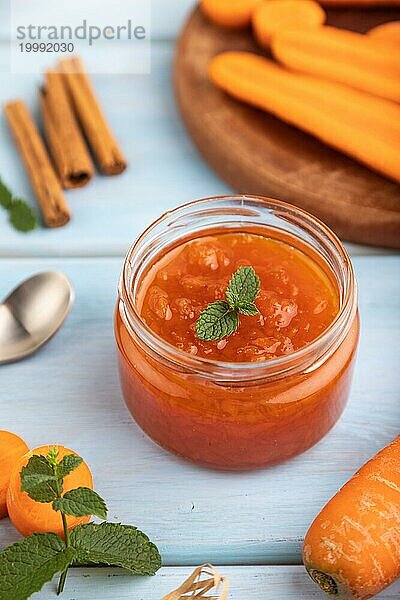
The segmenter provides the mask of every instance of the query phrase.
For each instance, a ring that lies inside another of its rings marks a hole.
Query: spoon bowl
[[[10,293],[0,305],[0,364],[12,362],[22,359],[34,353],[48,341],[59,329],[70,312],[74,297],[72,285],[64,274],[57,272],[44,272],[33,276],[23,282]]]

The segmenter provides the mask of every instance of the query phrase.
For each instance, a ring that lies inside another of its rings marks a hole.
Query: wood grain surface
[[[400,186],[323,144],[316,139],[280,121],[274,117],[238,102],[214,87],[208,80],[207,67],[212,57],[226,50],[242,50],[260,52],[249,32],[227,32],[208,22],[197,8],[186,22],[179,40],[175,63],[175,89],[182,116],[188,130],[201,153],[221,177],[240,192],[276,197],[302,207],[318,216],[334,229],[338,235],[351,241],[400,248]],[[379,9],[373,10],[337,9],[328,11],[328,23],[363,32],[377,24],[400,17],[400,9]]]
[[[167,593],[177,588],[191,573],[192,568],[184,567],[163,568],[155,577],[149,578],[133,577],[121,570],[115,569],[73,569],[69,571],[64,597],[68,600],[159,600]],[[230,585],[229,600],[326,600],[326,596],[312,582],[301,566],[286,567],[274,566],[239,567],[223,566],[218,570],[229,579]],[[400,582],[378,596],[375,600],[398,600],[400,592]],[[54,596],[56,586],[52,583],[45,586],[41,592],[32,596],[33,600],[48,600]]]
[[[112,317],[122,256],[136,235],[163,211],[194,198],[232,191],[197,155],[178,117],[170,83],[173,41],[182,17],[195,0],[153,0],[152,73],[148,76],[92,78],[113,129],[127,154],[131,168],[122,177],[111,180],[99,176],[85,189],[68,195],[75,217],[69,226],[56,232],[43,229],[25,237],[8,226],[4,210],[0,212],[0,256],[21,257],[0,259],[0,300],[18,281],[40,270],[57,269],[68,274],[76,290],[76,304],[62,329],[50,343],[28,361],[0,367],[0,426],[24,436],[31,447],[47,442],[65,444],[81,452],[93,469],[96,488],[108,501],[110,520],[137,524],[158,543],[166,566],[153,578],[135,578],[118,569],[70,569],[64,596],[66,600],[159,600],[187,577],[195,564],[212,560],[231,581],[229,600],[321,600],[325,598],[299,565],[302,535],[319,509],[357,467],[398,433],[400,420],[398,357],[400,353],[400,256],[354,258],[359,283],[362,326],[361,346],[349,405],[342,420],[327,438],[303,456],[271,470],[248,474],[224,474],[197,468],[161,450],[146,438],[133,422],[122,401],[117,374],[112,326]],[[1,102],[13,97],[23,97],[37,117],[37,86],[49,57],[38,57],[38,74],[15,76],[8,71],[6,42],[0,42]],[[15,192],[35,202],[4,121],[0,119],[0,172]],[[7,518],[0,524],[0,549],[20,538]],[[399,600],[400,582],[379,596],[376,600]],[[118,48],[111,52],[96,51],[96,60],[105,60],[111,71]],[[56,598],[53,582],[32,598],[36,600]],[[384,252],[378,248],[350,245],[352,254]],[[7,35],[8,19],[0,19],[0,38]],[[96,9],[96,0],[84,3],[89,17]],[[376,11],[368,11],[367,19],[380,17]],[[346,11],[340,13],[345,27],[348,19]]]
[[[350,400],[342,419],[327,437],[305,454],[278,466],[257,472],[225,473],[199,468],[160,449],[146,437],[133,421],[123,402],[118,381],[112,320],[122,259],[3,259],[0,263],[0,298],[19,281],[36,271],[54,269],[66,272],[76,290],[76,302],[63,328],[40,352],[25,361],[0,367],[0,427],[21,434],[31,448],[46,443],[61,443],[81,453],[93,470],[96,490],[108,501],[110,519],[140,526],[159,546],[166,566],[195,565],[210,561],[216,564],[300,564],[300,552],[303,535],[319,510],[360,465],[398,434],[400,423],[400,379],[398,365],[400,353],[400,257],[358,257],[354,259],[360,289],[361,341]],[[0,525],[0,547],[16,540],[18,536],[6,519]]]
[[[61,443],[81,453],[92,467],[97,491],[107,500],[110,520],[135,524],[147,532],[160,548],[165,566],[154,578],[134,578],[117,569],[71,569],[64,596],[69,600],[159,600],[189,575],[192,566],[212,560],[231,581],[230,600],[323,600],[324,596],[299,566],[302,537],[317,512],[357,468],[398,433],[400,421],[398,356],[400,352],[400,256],[364,257],[354,259],[360,289],[361,343],[349,405],[341,421],[323,441],[302,456],[277,467],[254,473],[222,473],[199,468],[165,452],[150,441],[133,422],[122,400],[117,374],[112,322],[117,286],[122,260],[110,258],[30,259],[0,259],[0,299],[20,280],[37,271],[55,269],[66,273],[74,285],[76,300],[71,314],[61,330],[47,346],[28,360],[0,367],[0,427],[21,434],[31,447],[46,443]],[[20,538],[6,518],[0,525],[0,549]],[[56,596],[53,582],[32,597],[37,600],[48,600]],[[400,582],[379,596],[379,600],[398,600],[400,593]]]

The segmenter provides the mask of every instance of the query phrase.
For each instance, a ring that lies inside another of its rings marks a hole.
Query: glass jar
[[[118,348],[121,385],[126,403],[133,417],[146,434],[161,446],[187,459],[208,467],[232,470],[254,469],[278,463],[304,452],[322,438],[338,420],[347,402],[359,334],[356,281],[350,259],[339,239],[319,220],[300,209],[278,201],[254,196],[232,196],[212,198],[187,204],[162,216],[141,235],[128,252],[121,276],[115,318],[115,335]],[[190,239],[227,231],[255,232],[285,241],[312,256],[333,278],[337,286],[340,309],[335,319],[320,336],[307,346],[288,355],[257,363],[233,363],[221,362],[191,355],[173,346],[153,333],[140,316],[137,303],[141,283],[152,265],[170,249]]]

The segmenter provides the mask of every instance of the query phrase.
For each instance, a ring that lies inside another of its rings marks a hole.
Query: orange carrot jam
[[[336,273],[318,251],[291,233],[261,225],[246,225],[245,229],[216,227],[163,245],[143,262],[138,257],[133,279],[123,279],[115,319],[115,332],[119,354],[120,379],[126,404],[139,426],[159,445],[192,461],[208,467],[233,470],[255,469],[277,463],[300,454],[320,440],[338,420],[347,402],[358,339],[359,327],[355,290],[352,307],[345,322],[340,319],[343,285]],[[253,266],[260,280],[260,290],[255,302],[260,314],[252,317],[240,315],[239,329],[231,336],[215,342],[201,342],[195,335],[195,322],[201,312],[210,302],[225,298],[226,287],[232,275],[241,266]]]
[[[326,330],[339,311],[338,291],[331,277],[304,252],[284,242],[260,235],[241,233],[227,233],[189,241],[169,252],[152,267],[142,287],[141,297],[141,316],[153,331],[175,347],[197,356],[225,362],[259,362],[290,354],[310,343]],[[240,326],[234,334],[222,340],[211,342],[200,341],[195,334],[195,322],[202,311],[209,303],[225,298],[225,291],[232,275],[240,266],[253,266],[260,280],[260,290],[255,303],[259,311],[258,317],[240,315]]]

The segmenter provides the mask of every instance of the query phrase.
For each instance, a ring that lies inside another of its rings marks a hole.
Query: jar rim
[[[318,350],[330,347],[340,331],[348,324],[357,307],[357,289],[353,265],[345,248],[335,233],[318,218],[304,210],[283,201],[250,194],[234,194],[211,197],[192,201],[165,212],[145,229],[128,250],[122,271],[119,289],[120,297],[128,311],[125,315],[128,319],[130,332],[138,336],[147,348],[153,351],[158,358],[162,357],[187,369],[210,376],[211,372],[218,377],[233,379],[256,378],[273,373],[286,373],[313,354],[321,354]],[[305,224],[313,227],[324,237],[331,250],[334,249],[345,270],[344,289],[339,310],[335,318],[321,334],[310,343],[290,354],[258,362],[226,362],[192,355],[174,346],[156,334],[142,318],[132,297],[133,295],[130,290],[132,261],[141,243],[159,226],[169,219],[201,206],[208,206],[211,201],[216,203],[229,200],[236,201],[241,207],[246,200],[262,203],[262,207],[294,214]]]

